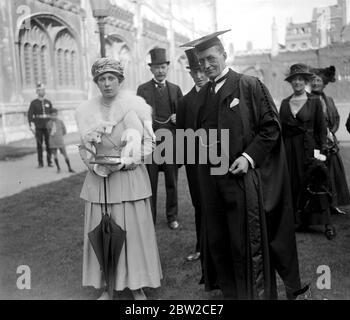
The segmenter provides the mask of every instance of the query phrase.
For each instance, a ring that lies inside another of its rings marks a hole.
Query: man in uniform
[[[176,121],[177,129],[194,129],[195,119],[194,105],[197,94],[203,86],[207,83],[208,79],[200,65],[194,49],[190,49],[185,51],[189,64],[186,68],[190,70],[190,74],[195,84],[195,85],[184,97],[180,99],[177,110]],[[198,161],[198,154],[194,152],[194,163],[189,163],[191,160],[187,158],[187,151],[196,151],[198,146],[189,146],[185,145],[184,148],[185,155],[184,160],[186,172],[191,198],[195,211],[195,216],[196,240],[195,252],[187,256],[187,261],[194,261],[200,259],[200,245],[201,207],[200,195],[199,191],[198,170],[196,161]]]
[[[169,70],[169,62],[166,58],[166,50],[163,48],[155,48],[150,51],[151,58],[150,69],[155,78],[139,86],[137,90],[137,95],[143,97],[148,104],[152,106],[153,110],[153,128],[157,138],[157,146],[164,141],[159,141],[157,130],[161,129],[165,129],[169,131],[173,137],[173,157],[172,161],[161,164],[157,163],[160,156],[156,149],[153,155],[153,160],[151,164],[147,164],[147,167],[151,183],[152,191],[152,211],[154,222],[156,224],[157,208],[157,193],[158,177],[160,169],[164,171],[166,190],[166,213],[168,225],[171,229],[176,229],[179,227],[178,218],[178,204],[177,187],[178,169],[174,160],[176,148],[175,143],[176,119],[176,112],[178,100],[182,95],[181,89],[176,85],[166,80],[167,74]]]
[[[38,98],[32,101],[29,108],[28,113],[28,117],[29,127],[35,136],[36,140],[37,147],[38,163],[38,168],[43,168],[43,139],[45,142],[46,149],[47,165],[52,168],[51,153],[49,143],[49,132],[47,127],[47,123],[50,119],[50,116],[52,108],[52,104],[49,100],[44,98],[45,96],[45,87],[43,83],[38,83],[36,91]]]
[[[229,167],[226,173],[213,175],[211,170],[216,164],[209,162],[199,166],[199,172],[202,209],[201,251],[203,264],[203,279],[206,290],[220,289],[226,299],[277,299],[277,291],[275,269],[285,283],[287,297],[294,300],[302,291],[300,281],[290,189],[288,179],[288,173],[281,135],[281,128],[276,107],[267,89],[257,78],[237,73],[225,66],[227,55],[220,40],[217,36],[229,30],[212,34],[190,42],[182,46],[195,47],[199,61],[210,81],[200,91],[196,99],[197,122],[195,128],[203,128],[207,131],[216,130],[218,134],[217,144],[221,147],[221,151],[228,159]],[[228,130],[228,137],[222,133],[222,129]]]

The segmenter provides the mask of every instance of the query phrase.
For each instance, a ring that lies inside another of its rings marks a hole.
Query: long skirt
[[[122,291],[126,288],[133,290],[145,287],[155,288],[160,286],[160,281],[162,278],[162,273],[155,232],[150,205],[150,199],[137,200],[139,201],[117,203],[108,205],[108,210],[111,214],[112,219],[126,232],[126,239],[119,258],[114,289],[118,291]],[[84,240],[83,265],[83,286],[92,286],[98,289],[106,286],[106,284],[97,258],[88,238],[88,233],[94,229],[101,221],[101,204],[86,202],[85,207]]]
[[[331,183],[332,193],[333,198],[332,199],[332,204],[334,207],[339,205],[341,206],[350,205],[350,198],[349,189],[347,184],[345,172],[342,160],[339,152],[330,155],[328,162],[328,165]]]

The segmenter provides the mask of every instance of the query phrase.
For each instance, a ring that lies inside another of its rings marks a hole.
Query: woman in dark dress
[[[316,68],[311,70],[314,75],[311,84],[312,93],[319,96],[326,120],[327,128],[327,164],[329,171],[332,193],[331,213],[338,214],[345,214],[345,212],[339,209],[338,206],[350,205],[350,196],[345,174],[342,160],[339,151],[339,143],[335,135],[335,134],[339,127],[340,118],[336,107],[332,98],[324,94],[324,89],[329,82],[335,82],[335,66],[331,66],[327,68]]]
[[[280,111],[280,115],[282,126],[282,132],[284,141],[291,183],[295,221],[299,228],[305,230],[310,225],[325,225],[326,231],[326,237],[331,238],[335,236],[335,230],[331,223],[329,206],[317,206],[317,209],[311,210],[306,210],[305,201],[302,206],[300,199],[304,197],[303,191],[305,190],[308,183],[305,179],[308,169],[315,162],[315,150],[319,150],[321,155],[326,148],[326,125],[320,100],[317,96],[311,95],[304,90],[312,75],[309,71],[307,66],[302,64],[296,64],[291,66],[290,73],[285,80],[289,82],[293,89],[294,93],[290,96],[282,101]],[[320,159],[325,160],[325,156],[316,156]]]

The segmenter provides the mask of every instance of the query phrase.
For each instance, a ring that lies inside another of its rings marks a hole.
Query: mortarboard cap
[[[180,46],[181,47],[193,47],[198,51],[203,51],[209,48],[219,44],[222,44],[218,36],[225,33],[229,31],[231,31],[231,29],[226,29],[228,30],[218,31],[213,33],[202,37],[198,39],[188,42]]]

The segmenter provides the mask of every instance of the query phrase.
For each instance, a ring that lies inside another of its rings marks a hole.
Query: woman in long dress
[[[339,206],[345,206],[350,204],[350,196],[343,164],[339,151],[339,143],[335,134],[339,127],[340,117],[333,99],[324,93],[325,88],[329,82],[335,82],[335,74],[336,70],[334,66],[331,66],[327,68],[315,68],[311,70],[314,75],[311,84],[312,93],[320,97],[324,114],[326,119],[327,129],[327,153],[328,155],[327,160],[332,190],[332,199],[331,212],[337,214],[344,214],[346,213],[337,207]]]
[[[305,229],[310,225],[325,225],[326,231],[326,235],[335,232],[330,219],[330,212],[329,207],[319,207],[320,211],[311,213],[303,210],[300,206],[301,193],[306,183],[305,178],[308,169],[314,158],[315,150],[319,150],[320,155],[324,152],[326,140],[326,126],[321,103],[318,97],[311,95],[305,91],[305,87],[312,75],[309,71],[307,66],[302,64],[296,64],[291,66],[290,73],[285,80],[290,83],[294,92],[292,95],[282,101],[280,112],[280,117],[282,125],[282,133],[284,141],[292,190],[293,204],[295,215],[295,223],[299,225],[299,229]]]
[[[87,175],[80,195],[85,201],[84,245],[83,256],[83,286],[92,286],[97,289],[105,288],[106,284],[97,258],[88,238],[88,233],[94,229],[101,221],[101,206],[104,202],[104,177],[107,177],[107,191],[108,211],[115,222],[126,231],[126,239],[118,262],[114,290],[119,291],[129,288],[135,299],[146,299],[142,287],[159,288],[162,274],[150,204],[151,187],[147,171],[143,159],[153,151],[155,137],[152,128],[151,108],[143,99],[121,89],[121,84],[124,79],[123,68],[118,61],[107,58],[100,58],[92,65],[92,76],[102,95],[89,100],[77,108],[76,117],[82,141],[82,145],[90,150],[95,147],[96,153],[117,156],[121,156],[121,165],[108,165],[90,164],[90,155],[84,147],[80,149],[81,156],[88,169]],[[112,299],[105,290],[99,299]]]

